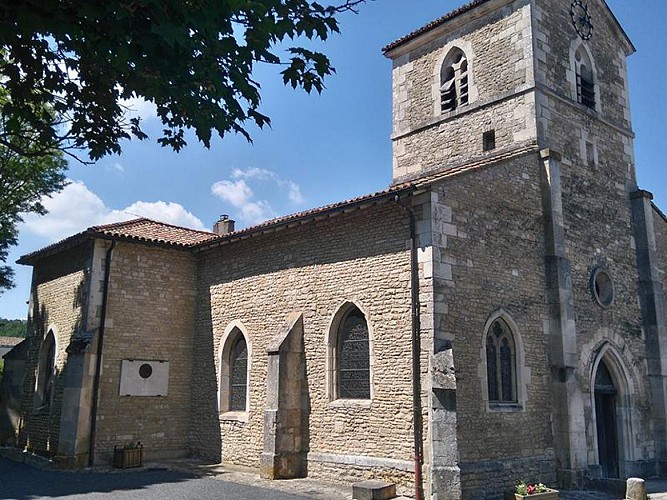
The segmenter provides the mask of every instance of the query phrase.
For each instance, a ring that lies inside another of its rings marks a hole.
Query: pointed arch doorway
[[[598,451],[599,460],[602,476],[606,478],[619,478],[619,453],[617,423],[617,406],[618,392],[608,367],[603,358],[599,363],[596,371],[594,388]]]

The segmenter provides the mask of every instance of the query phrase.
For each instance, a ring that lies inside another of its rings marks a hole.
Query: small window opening
[[[495,130],[491,130],[483,133],[483,151],[489,151],[495,149],[496,145]]]
[[[587,141],[586,144],[586,157],[587,165],[590,166],[595,166],[595,145],[592,143]]]

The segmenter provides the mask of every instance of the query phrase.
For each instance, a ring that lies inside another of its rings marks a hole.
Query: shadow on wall
[[[16,432],[18,428],[22,395],[23,393],[23,384],[25,379],[29,342],[25,338],[5,355],[4,362],[4,368],[2,380],[0,380],[0,446],[14,446],[16,442]]]
[[[78,284],[71,307],[73,312],[78,312],[70,331],[51,332],[49,313],[45,305],[40,303],[37,288],[33,289],[33,310],[28,318],[25,373],[20,401],[17,435],[17,446],[43,456],[51,458],[55,456],[58,450],[65,372],[67,368],[67,357],[63,365],[62,360],[66,353],[66,349],[75,334],[82,331],[83,320],[81,312],[85,308],[86,278]],[[44,357],[42,348],[49,332],[55,337],[55,352],[51,365]],[[39,378],[44,376],[45,380]]]
[[[218,463],[222,458],[222,449],[220,420],[218,408],[217,396],[219,391],[215,366],[216,349],[213,343],[213,336],[210,291],[199,290],[198,295],[201,299],[197,305],[195,321],[194,350],[192,369],[192,412],[190,417],[192,433],[192,454]]]

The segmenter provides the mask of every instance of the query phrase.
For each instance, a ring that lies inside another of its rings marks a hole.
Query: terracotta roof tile
[[[133,220],[91,227],[81,232],[21,257],[17,262],[21,264],[31,264],[35,259],[55,253],[63,248],[79,244],[86,240],[98,237],[110,239],[117,239],[132,240],[145,243],[186,248],[193,245],[216,237],[215,233],[195,230],[168,224],[144,218],[139,218]]]
[[[25,339],[21,337],[10,337],[0,336],[0,346],[3,347],[8,347],[17,345]]]
[[[151,243],[161,243],[170,245],[187,246],[205,241],[216,237],[215,233],[195,230],[151,220],[144,218],[134,220],[98,226],[93,226],[87,230],[96,235],[102,235],[113,238],[121,238],[134,239]]]

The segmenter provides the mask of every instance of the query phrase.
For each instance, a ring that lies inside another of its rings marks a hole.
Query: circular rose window
[[[606,270],[602,268],[597,268],[593,273],[591,280],[591,285],[593,294],[599,305],[605,308],[611,307],[614,300],[614,287],[610,276]]]

